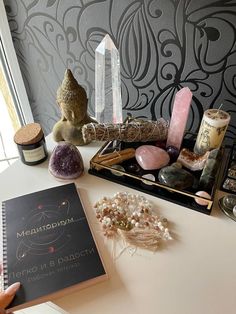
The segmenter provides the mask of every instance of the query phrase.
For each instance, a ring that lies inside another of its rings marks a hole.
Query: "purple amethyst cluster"
[[[84,166],[81,154],[80,153],[76,146],[68,142],[59,142],[57,146],[54,149],[50,158],[49,163],[49,172],[54,176],[57,178],[67,180],[78,178],[82,174],[84,170]]]

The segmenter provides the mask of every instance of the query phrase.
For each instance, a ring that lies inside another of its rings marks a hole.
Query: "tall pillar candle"
[[[171,146],[175,146],[178,150],[181,147],[184,134],[188,117],[192,98],[192,93],[188,87],[184,87],[176,93],[174,102],[172,112],[170,123],[168,131],[168,135],[166,147]]]
[[[204,113],[199,130],[194,148],[194,152],[198,154],[204,154],[205,152],[215,148],[219,148],[221,145],[230,120],[230,115],[226,112],[222,110],[216,109],[207,109]]]

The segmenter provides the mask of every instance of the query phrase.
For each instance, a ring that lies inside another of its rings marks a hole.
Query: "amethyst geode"
[[[62,179],[68,180],[77,178],[78,177],[83,173],[84,169],[83,161],[80,153],[76,146],[68,142],[59,142],[57,146],[54,149],[50,158],[49,163],[49,172],[54,176],[57,178]]]

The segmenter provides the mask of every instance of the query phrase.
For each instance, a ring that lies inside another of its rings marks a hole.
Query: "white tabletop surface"
[[[114,255],[119,253],[120,247],[114,249],[114,241],[105,239],[101,232],[100,226],[96,219],[93,207],[94,203],[104,195],[110,196],[119,191],[127,191],[136,193],[134,190],[88,174],[89,161],[99,148],[102,143],[93,143],[79,148],[85,165],[85,174],[74,181],[81,194],[90,225],[94,233],[109,276],[109,280],[53,301],[71,314],[116,314],[120,313],[131,314],[236,314],[236,223],[224,215],[219,209],[217,203],[217,196],[211,216],[206,215],[140,192],[154,205],[156,212],[166,217],[170,223],[170,227],[174,240],[168,243],[159,251],[155,253],[139,250],[132,256],[127,249],[115,260]],[[48,173],[48,160],[41,164],[34,166],[26,166],[19,160],[0,175],[0,201],[62,184]],[[50,155],[55,143],[48,135],[47,146]]]

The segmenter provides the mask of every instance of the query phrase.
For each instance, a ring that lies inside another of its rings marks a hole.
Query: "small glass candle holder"
[[[228,113],[222,110],[216,109],[207,109],[204,113],[196,141],[194,148],[194,152],[197,154],[204,154],[205,152],[215,148],[220,148],[231,117]]]

